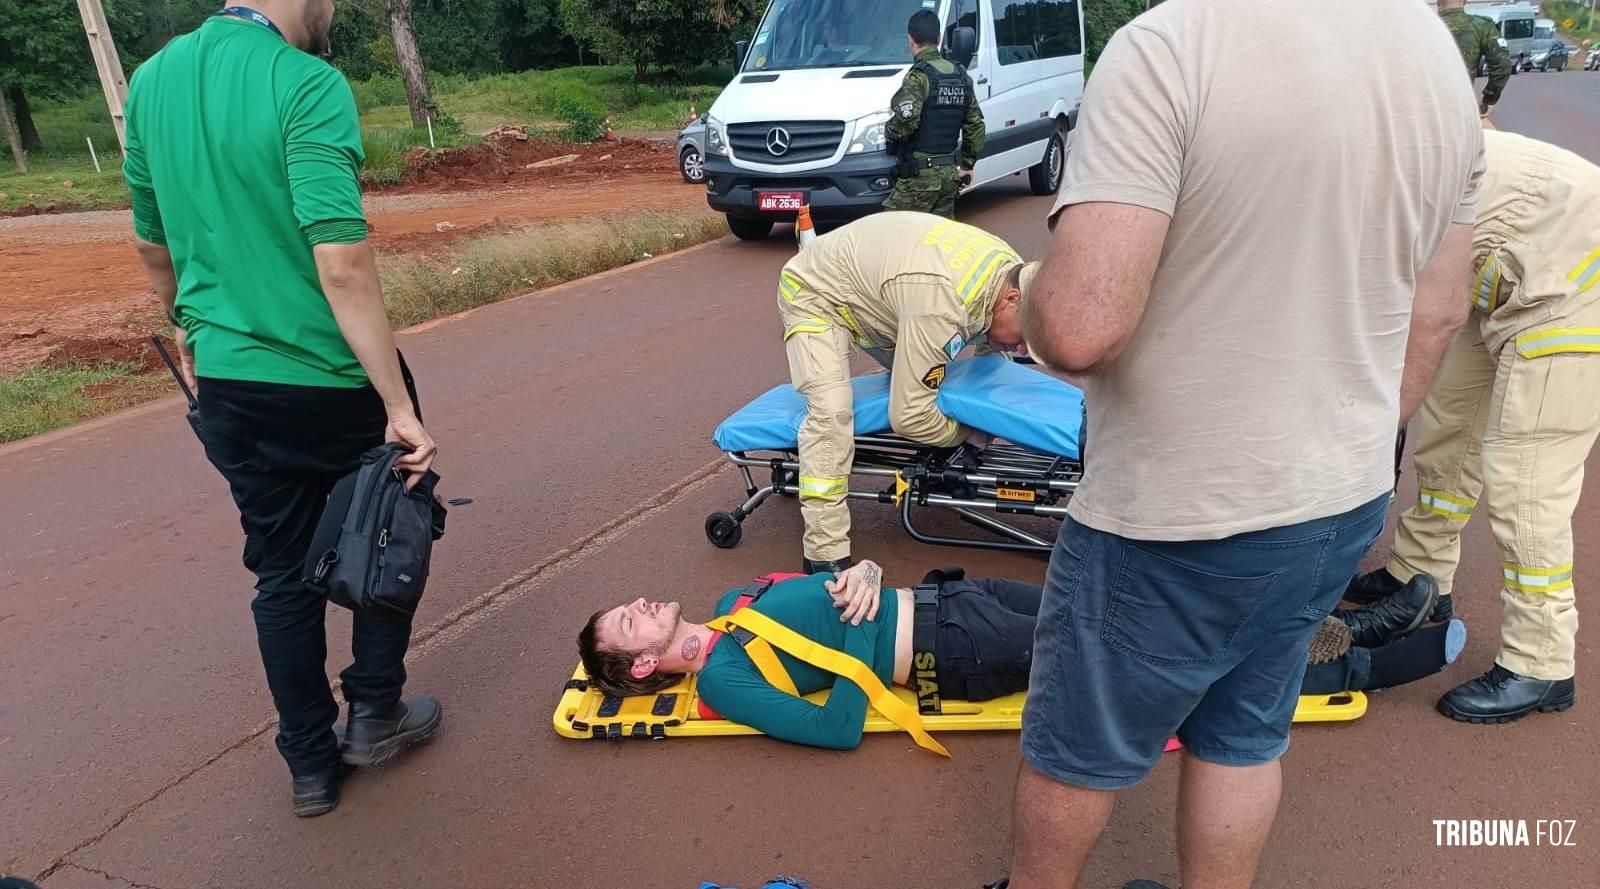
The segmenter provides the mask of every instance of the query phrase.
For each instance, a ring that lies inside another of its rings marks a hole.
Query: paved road
[[[1017,739],[1004,733],[945,737],[955,760],[938,762],[899,736],[873,736],[850,755],[800,749],[757,738],[612,745],[558,740],[549,727],[550,710],[573,661],[575,629],[590,610],[642,593],[699,602],[757,572],[795,567],[799,524],[791,503],[771,504],[750,523],[740,549],[714,551],[700,533],[704,515],[734,502],[738,486],[707,438],[727,412],[785,376],[769,297],[776,268],[793,247],[778,237],[762,246],[729,242],[499,305],[404,335],[434,432],[443,444],[446,495],[476,498],[453,512],[411,654],[411,688],[439,693],[448,708],[445,734],[397,768],[354,777],[336,813],[306,822],[290,817],[247,610],[249,591],[232,504],[171,403],[0,450],[0,792],[0,872],[45,875],[46,889],[310,886],[692,886],[706,878],[748,886],[776,873],[806,876],[820,889],[877,886],[970,887],[1004,872]],[[1305,887],[1591,885],[1600,863],[1600,773],[1593,758],[1600,717],[1592,704],[1499,729],[1457,726],[1432,712],[1435,697],[1492,659],[1498,567],[1484,527],[1470,528],[1458,608],[1474,630],[1463,664],[1435,679],[1380,695],[1358,723],[1298,728],[1286,765],[1289,788],[1261,885]],[[1125,796],[1084,885],[1110,887],[1137,876],[1173,878],[1177,865],[1170,841],[1176,762]],[[1598,77],[1572,73],[1516,80],[1499,123],[1595,151]],[[972,571],[1041,579],[1039,558],[950,552],[911,544],[882,513],[858,507],[859,547],[903,582],[957,558]],[[1576,818],[1576,849],[1435,849],[1433,818]],[[1042,249],[1045,204],[1010,182],[964,201],[963,212],[1033,255]],[[1577,540],[1600,540],[1600,482],[1594,482],[1577,519]],[[1580,634],[1580,686],[1600,684],[1594,629]],[[331,672],[342,668],[346,620],[333,615]],[[1600,567],[1580,560],[1578,586],[1600,589]]]

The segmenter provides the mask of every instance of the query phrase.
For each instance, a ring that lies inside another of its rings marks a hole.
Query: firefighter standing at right
[[[1389,566],[1353,579],[1345,597],[1361,604],[1395,591],[1417,573],[1437,577],[1442,595],[1432,617],[1437,621],[1451,617],[1451,583],[1460,555],[1460,533],[1483,497],[1503,562],[1501,650],[1491,671],[1443,695],[1437,709],[1457,720],[1478,723],[1509,722],[1532,713],[1564,711],[1574,703],[1577,612],[1573,585],[1574,551],[1571,520],[1581,493],[1584,465],[1600,430],[1600,212],[1600,167],[1567,150],[1490,127],[1485,133],[1486,167],[1475,230],[1471,317],[1450,347],[1418,417],[1420,438],[1414,457],[1420,501],[1400,517]]]
[[[928,10],[919,10],[908,21],[908,39],[916,61],[891,101],[890,116],[885,132],[890,151],[899,159],[893,190],[883,209],[929,212],[953,219],[956,199],[963,179],[970,176],[987,135],[974,84],[965,70],[939,55],[940,29],[938,16]]]
[[[1481,63],[1486,64],[1487,82],[1480,103],[1480,115],[1487,117],[1492,106],[1499,101],[1503,89],[1512,74],[1512,62],[1506,49],[1500,44],[1495,25],[1483,18],[1469,14],[1464,10],[1465,0],[1439,0],[1438,9],[1441,17],[1457,43],[1470,76],[1475,79]]]

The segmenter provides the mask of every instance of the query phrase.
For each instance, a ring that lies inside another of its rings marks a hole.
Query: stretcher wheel
[[[742,528],[740,522],[732,514],[725,512],[717,512],[708,516],[705,525],[705,532],[708,539],[714,546],[723,549],[731,549],[738,545],[742,536]]]

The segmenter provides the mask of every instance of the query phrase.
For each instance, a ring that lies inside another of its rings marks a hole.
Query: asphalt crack
[[[455,610],[427,628],[414,634],[405,660],[408,664],[453,640],[538,587],[542,577],[578,563],[650,519],[671,508],[731,466],[720,457],[661,490],[656,495],[593,530],[529,568],[521,571]],[[67,866],[123,881],[136,889],[162,889],[137,883],[71,862],[72,857],[107,837],[135,814],[219,760],[273,730],[278,722],[274,715],[187,772],[170,781],[116,818],[109,826],[71,848],[35,878],[40,883]],[[339,706],[343,708],[342,684],[337,679],[330,684]]]
[[[110,873],[75,863],[69,862],[62,866],[72,868],[101,877],[105,879],[118,881],[133,889],[163,889],[152,884],[141,883]],[[47,875],[41,875],[41,880],[45,879]]]

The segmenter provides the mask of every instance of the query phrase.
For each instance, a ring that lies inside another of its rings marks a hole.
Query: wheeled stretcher
[[[952,361],[937,395],[938,408],[956,421],[989,434],[994,440],[980,451],[968,445],[941,449],[918,444],[892,433],[889,418],[889,375],[880,373],[853,378],[855,452],[848,498],[894,505],[908,534],[920,542],[954,546],[1049,553],[1054,535],[1043,536],[1019,525],[1015,517],[1038,516],[1060,521],[1066,514],[1065,501],[1076,488],[1082,475],[1081,446],[1084,409],[1081,390],[1034,368],[994,355]],[[712,513],[704,523],[707,538],[719,548],[732,548],[740,542],[743,522],[772,495],[798,496],[798,431],[807,411],[804,398],[789,384],[770,389],[723,421],[712,440],[739,469],[746,486],[746,500],[730,511]],[[917,510],[947,509],[985,533],[959,537],[931,533],[918,525]]]

